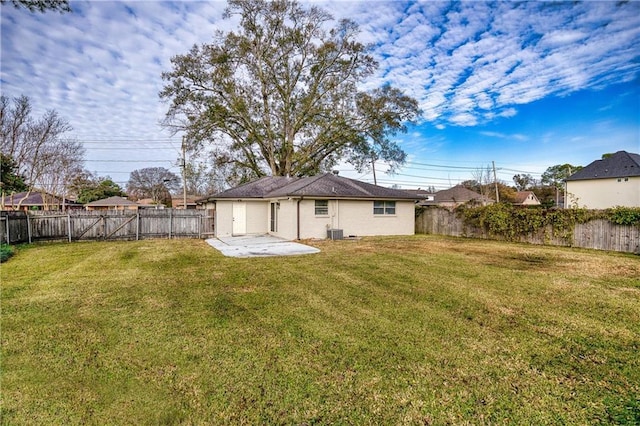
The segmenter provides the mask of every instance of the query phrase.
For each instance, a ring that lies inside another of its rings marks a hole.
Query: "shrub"
[[[609,220],[613,223],[620,225],[640,225],[640,208],[624,207],[619,206],[612,209],[607,210],[607,215]]]
[[[14,254],[12,246],[5,244],[0,244],[0,262],[4,262],[7,260]]]
[[[635,226],[640,225],[640,208],[630,207],[618,207],[606,210],[590,210],[578,208],[566,209],[546,209],[538,207],[522,207],[504,203],[498,203],[487,206],[471,207],[464,206],[457,208],[457,213],[464,221],[465,226],[484,230],[491,235],[513,241],[539,231],[543,231],[550,226],[553,236],[568,240],[572,238],[576,224],[583,223],[598,219],[606,220],[618,225],[630,225]]]

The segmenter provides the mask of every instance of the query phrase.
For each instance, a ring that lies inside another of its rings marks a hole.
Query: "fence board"
[[[1,221],[0,240],[13,244],[18,243],[45,240],[123,240],[133,240],[147,238],[201,238],[213,232],[213,212],[209,210],[184,210],[163,209],[159,210],[144,210],[136,212],[108,211],[74,211],[64,214],[44,214],[40,212],[34,214],[22,212],[2,212]]]
[[[595,220],[582,224],[576,224],[572,235],[568,240],[554,235],[550,226],[545,229],[530,235],[519,237],[520,242],[544,245],[567,246],[633,253],[640,253],[640,226],[629,226],[617,225],[605,220]],[[440,208],[426,208],[418,212],[415,223],[415,233],[420,234],[432,234],[452,236],[460,236],[485,239],[500,239],[488,235],[482,230],[465,227],[463,219],[459,218],[455,212]]]

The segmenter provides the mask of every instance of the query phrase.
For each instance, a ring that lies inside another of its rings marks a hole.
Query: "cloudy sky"
[[[640,2],[517,2],[371,1],[316,1],[336,18],[350,17],[361,25],[361,41],[371,44],[380,69],[364,86],[373,88],[389,82],[419,100],[424,115],[420,123],[398,138],[410,159],[395,177],[384,175],[385,164],[377,164],[378,183],[411,188],[432,186],[441,189],[471,178],[474,171],[495,161],[499,179],[511,183],[513,174],[525,172],[538,177],[548,167],[558,164],[586,165],[606,153],[622,150],[640,153]],[[215,30],[234,30],[236,21],[221,19],[226,3],[218,1],[71,1],[72,14],[33,13],[7,5],[1,5],[1,94],[11,97],[29,95],[37,115],[53,108],[74,127],[71,135],[84,143],[88,169],[125,185],[132,170],[160,166],[179,174],[180,135],[171,135],[158,125],[168,108],[157,97],[163,85],[160,73],[170,70],[170,57],[187,52],[193,44],[210,43]],[[372,174],[358,174],[345,164],[340,173],[372,182]]]

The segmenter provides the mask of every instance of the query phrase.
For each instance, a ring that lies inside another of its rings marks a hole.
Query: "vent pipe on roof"
[[[332,170],[332,173],[337,176],[339,175],[339,170]]]

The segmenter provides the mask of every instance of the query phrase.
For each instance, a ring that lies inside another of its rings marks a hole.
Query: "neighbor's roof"
[[[460,185],[457,185],[453,187],[445,190],[439,191],[435,194],[434,199],[434,203],[449,202],[463,203],[474,200],[478,200],[482,201],[483,199],[488,200],[488,198],[484,197],[480,194],[471,190]]]
[[[430,196],[434,196],[435,192],[436,191],[432,192],[425,190],[418,188],[420,189],[404,189],[402,190],[414,196],[414,198],[419,199],[425,199],[429,197]]]
[[[640,154],[630,153],[623,151],[618,151],[610,157],[595,161],[583,168],[566,179],[568,181],[599,179],[640,176]]]
[[[40,192],[19,192],[21,193],[9,194],[4,194],[4,204],[16,206],[18,205],[25,206],[41,206],[45,204],[51,205],[52,204],[62,204],[62,199],[47,193],[45,193],[46,197],[46,204],[43,200],[43,194]],[[78,204],[73,201],[67,199],[65,204]]]
[[[125,198],[118,196],[114,196],[104,199],[98,200],[85,204],[85,206],[98,207],[126,206],[136,205],[138,204]]]
[[[533,191],[519,191],[517,192],[516,193],[514,203],[517,204],[521,204],[525,202],[529,197],[529,196],[533,196],[537,202],[539,200]]]
[[[335,175],[330,173],[302,178],[278,177],[264,177],[252,182],[233,188],[210,197],[209,200],[236,198],[268,198],[291,197],[340,198],[381,199],[399,199],[415,200],[416,196],[401,190],[387,188]]]

